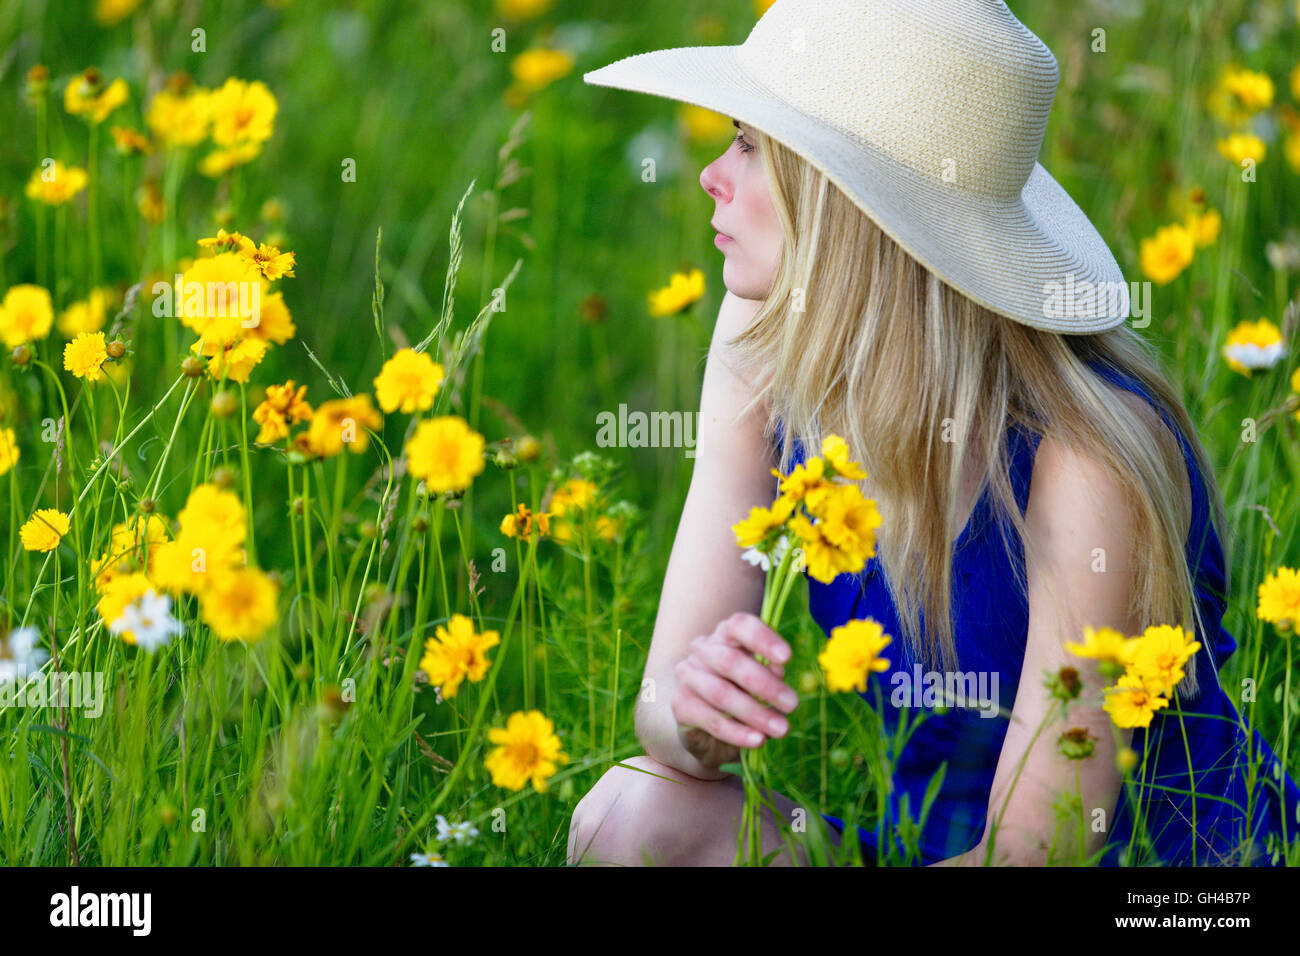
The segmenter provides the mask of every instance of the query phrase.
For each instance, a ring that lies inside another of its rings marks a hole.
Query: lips
[[[711,226],[724,238],[729,239],[734,238],[722,231],[715,224],[711,223]]]

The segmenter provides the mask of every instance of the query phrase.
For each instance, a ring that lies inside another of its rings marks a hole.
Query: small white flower
[[[766,572],[771,567],[780,565],[790,544],[790,536],[783,534],[774,545],[770,556],[753,547],[746,549],[741,556],[747,562],[760,568]],[[806,565],[802,548],[796,548],[792,558],[795,573],[803,571]]]
[[[449,866],[437,852],[427,854],[415,852],[410,855],[411,864],[414,866],[440,866],[444,867]]]
[[[453,840],[458,844],[464,844],[470,842],[473,838],[478,836],[479,832],[470,821],[463,821],[459,823],[449,825],[444,816],[440,814],[436,816],[437,833],[436,838],[439,843],[445,842],[449,839]]]
[[[28,626],[13,630],[6,641],[0,639],[0,682],[14,682],[35,672],[48,660],[48,654],[42,649],[36,646],[40,636],[36,628]]]
[[[1241,343],[1224,347],[1223,351],[1226,356],[1235,360],[1248,369],[1265,369],[1274,367],[1287,352],[1284,343],[1280,340],[1263,346],[1253,343]]]
[[[183,625],[170,615],[171,597],[165,594],[160,595],[151,588],[136,600],[125,607],[121,616],[108,625],[111,633],[118,634],[131,631],[137,645],[150,653],[167,643],[169,637],[183,633]]]

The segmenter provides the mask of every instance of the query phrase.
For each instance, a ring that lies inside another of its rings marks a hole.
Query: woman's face
[[[701,186],[716,202],[712,225],[721,234],[714,240],[725,256],[723,274],[724,284],[733,294],[746,299],[761,300],[768,294],[779,264],[782,245],[782,234],[779,219],[774,208],[764,166],[748,126],[733,120],[739,132],[737,137],[722,155],[703,170],[700,177]]]

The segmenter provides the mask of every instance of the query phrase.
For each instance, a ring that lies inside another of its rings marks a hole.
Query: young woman
[[[890,700],[896,676],[924,670],[983,675],[997,692],[998,715],[962,707],[930,712],[897,755],[887,811],[874,831],[858,828],[864,862],[882,859],[906,806],[914,820],[936,770],[946,775],[917,842],[924,865],[1043,864],[1061,843],[1056,806],[1062,795],[1078,794],[1089,827],[1072,858],[1095,855],[1103,863],[1256,864],[1277,862],[1296,835],[1300,793],[1258,732],[1248,732],[1217,675],[1236,643],[1220,624],[1228,591],[1223,504],[1204,447],[1150,347],[1118,315],[1085,310],[1063,318],[1025,298],[1026,282],[1069,271],[1097,281],[1119,273],[1091,225],[1033,161],[1051,98],[1023,80],[1056,65],[1048,51],[997,2],[776,2],[742,47],[656,51],[587,74],[587,81],[687,100],[764,121],[738,121],[735,143],[699,177],[712,200],[726,289],[704,375],[696,465],[668,568],[645,673],[656,693],[637,707],[636,730],[646,753],[608,770],[574,810],[570,862],[730,865],[744,796],[738,779],[717,768],[787,732],[799,699],[785,677],[790,645],[758,619],[765,574],[740,558],[731,526],[775,497],[774,465],[785,474],[828,434],[844,436],[884,519],[865,570],[809,585],[811,614],[826,633],[850,619],[874,618],[893,639],[879,689],[862,695],[892,729],[912,704]],[[1099,663],[1067,651],[1092,626],[1134,636],[1154,624],[1181,626],[1199,642],[1169,708],[1155,712],[1148,728],[1118,730],[1102,707]],[[1008,91],[1042,105],[1041,116],[989,118],[984,129],[966,115],[929,116]],[[1075,667],[1084,691],[1070,706],[1068,723],[1043,724],[1055,703],[1045,677]],[[1095,745],[1090,757],[1067,760],[1056,744],[1067,728]],[[936,92],[946,58],[962,63],[964,80]],[[983,65],[963,44],[973,37],[1001,54]],[[1140,758],[1128,783],[1116,762],[1128,747]],[[923,65],[900,91],[898,57]],[[928,162],[957,156],[955,183]],[[777,821],[765,820],[767,849],[783,846]],[[1001,167],[1021,163],[1020,185],[1000,183]],[[775,805],[791,821],[798,808],[778,794]],[[804,53],[791,52],[791,35],[801,30]],[[843,822],[827,815],[837,845]]]

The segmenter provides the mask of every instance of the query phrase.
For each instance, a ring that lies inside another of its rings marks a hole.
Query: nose
[[[718,160],[703,168],[700,177],[700,184],[704,191],[713,199],[723,201],[728,197],[725,186],[725,180],[717,171]]]

